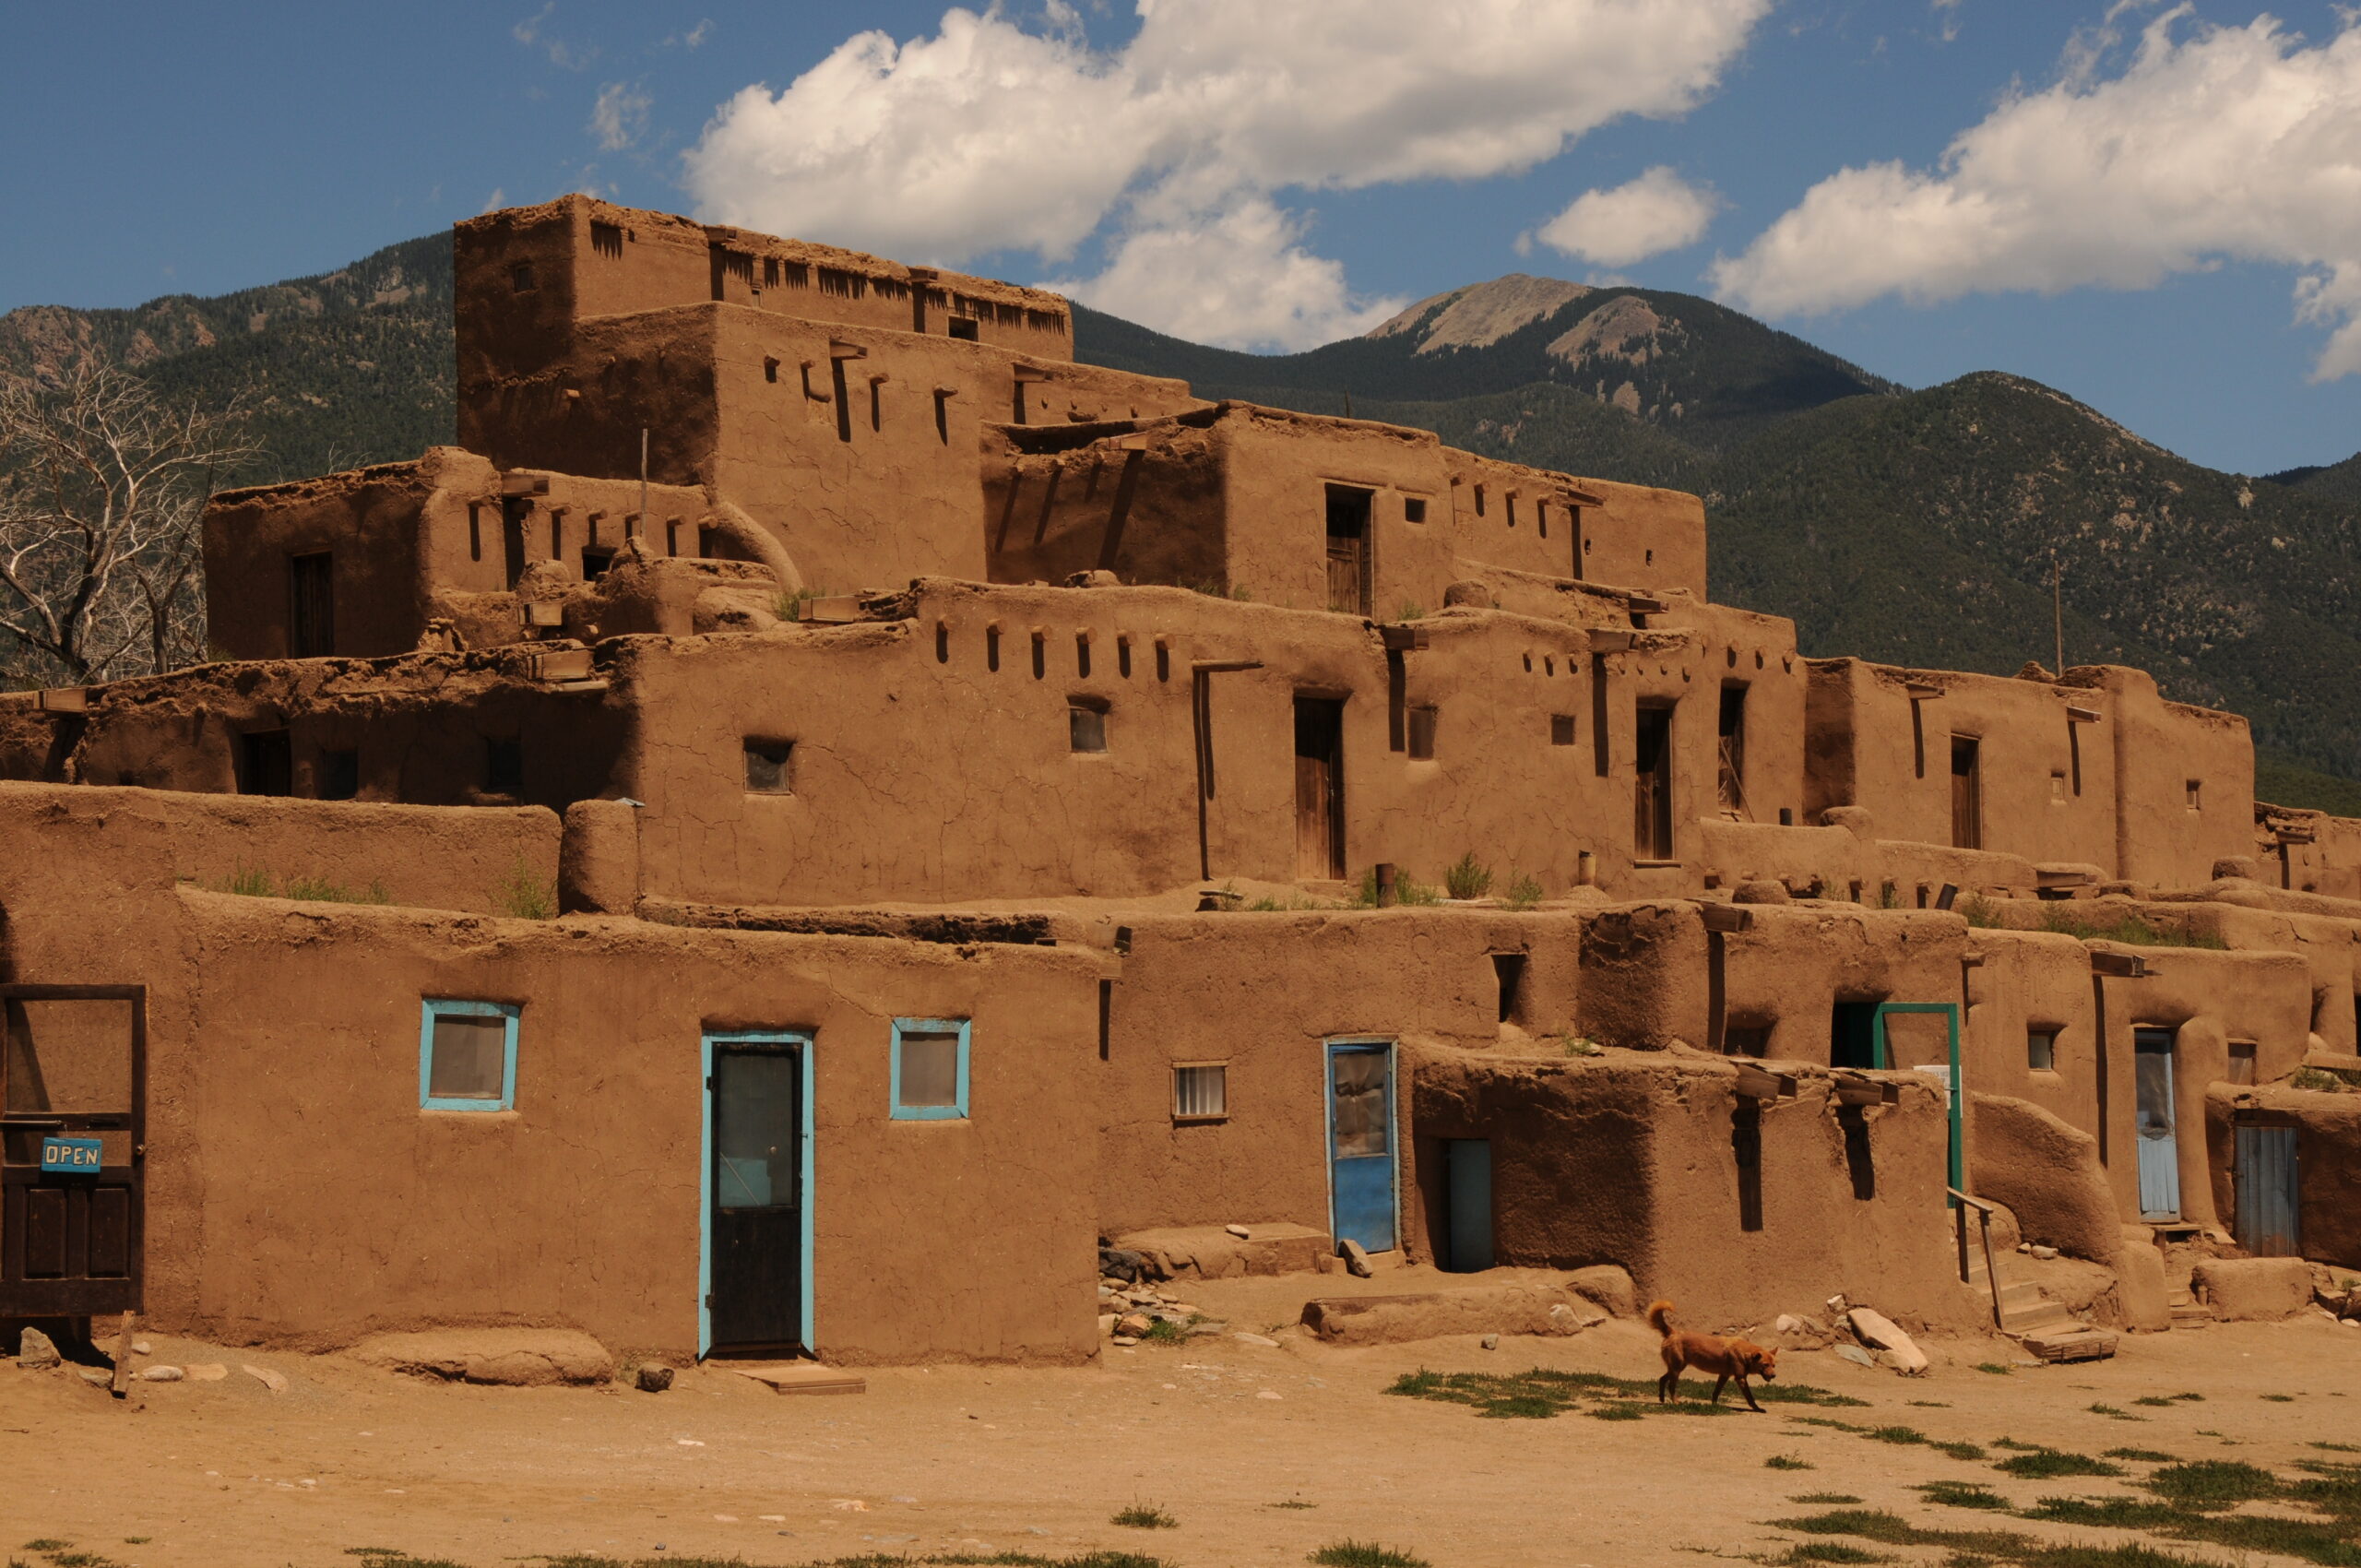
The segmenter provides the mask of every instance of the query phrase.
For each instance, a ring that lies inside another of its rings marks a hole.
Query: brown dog
[[[1674,1331],[1670,1322],[1673,1302],[1659,1299],[1647,1308],[1646,1318],[1663,1337],[1661,1352],[1667,1371],[1657,1383],[1659,1402],[1677,1399],[1681,1371],[1691,1366],[1718,1375],[1712,1401],[1717,1405],[1726,1384],[1735,1379],[1750,1410],[1762,1411],[1747,1384],[1750,1375],[1770,1382],[1775,1377],[1775,1352],[1744,1339]]]

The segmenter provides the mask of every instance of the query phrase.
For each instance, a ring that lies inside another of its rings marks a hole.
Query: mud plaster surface
[[[683,1372],[670,1394],[423,1385],[332,1359],[242,1353],[155,1336],[157,1360],[228,1361],[227,1381],[141,1385],[125,1407],[64,1372],[28,1373],[0,1362],[0,1512],[10,1543],[48,1536],[136,1568],[347,1564],[351,1546],[380,1546],[483,1566],[525,1554],[705,1555],[785,1565],[870,1551],[1133,1550],[1189,1568],[1301,1562],[1312,1549],[1347,1537],[1382,1541],[1452,1567],[1683,1563],[1703,1553],[1774,1553],[1794,1538],[1762,1523],[1812,1510],[1791,1496],[1836,1490],[1936,1527],[1979,1528],[1984,1517],[1929,1506],[1910,1488],[1927,1480],[1982,1481],[2023,1507],[2048,1491],[2126,1495],[2122,1480],[2021,1481],[1920,1446],[1897,1447],[1774,1415],[1602,1422],[1575,1413],[1543,1421],[1482,1420],[1466,1408],[1382,1394],[1406,1370],[1520,1372],[1535,1364],[1653,1377],[1654,1336],[1617,1322],[1569,1340],[1512,1339],[1489,1354],[1471,1336],[1358,1350],[1216,1342],[1108,1353],[1104,1368],[1028,1372],[950,1368],[873,1371],[860,1397],[783,1397],[716,1367]],[[2115,1360],[1989,1375],[1973,1369],[2011,1351],[1984,1338],[1930,1339],[1930,1376],[1906,1381],[1821,1353],[1783,1353],[1786,1378],[1869,1400],[1834,1414],[1863,1425],[1908,1424],[1936,1441],[2013,1439],[2087,1454],[2123,1444],[2289,1470],[2311,1440],[2351,1441],[2361,1423],[2361,1332],[2309,1318],[2128,1337]],[[1250,1327],[1346,1280],[1296,1278],[1197,1285],[1197,1304]],[[2187,1391],[2206,1396],[2130,1423],[2090,1413],[2089,1405]],[[1109,1515],[1136,1502],[1161,1505],[1181,1526],[1150,1534],[1111,1526]],[[244,1359],[285,1371],[290,1390],[275,1397],[233,1369]],[[1354,1285],[1392,1290],[1432,1285],[1408,1269]],[[2013,1519],[2008,1526],[2064,1540],[2096,1535]],[[1800,1455],[1810,1471],[1766,1470],[1771,1455]]]

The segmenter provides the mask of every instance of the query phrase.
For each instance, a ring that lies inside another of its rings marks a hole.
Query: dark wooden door
[[[1301,877],[1334,880],[1345,876],[1342,700],[1298,696],[1295,702],[1295,758],[1298,873]]]
[[[1672,780],[1671,708],[1661,707],[1642,707],[1636,710],[1634,749],[1634,858],[1641,861],[1671,861],[1674,856]]]
[[[1955,735],[1952,738],[1952,828],[1954,848],[1981,849],[1980,776],[1980,743],[1976,737]]]
[[[1353,487],[1331,485],[1326,490],[1326,557],[1329,608],[1333,611],[1366,615],[1370,613],[1371,595],[1370,525],[1372,493]]]
[[[807,1342],[802,1315],[802,1095],[801,1051],[790,1043],[716,1044],[711,1082],[714,1161],[711,1172],[710,1340],[713,1349],[789,1349]]]
[[[333,555],[324,552],[293,556],[290,562],[290,657],[301,659],[331,656],[335,650],[333,603]]]
[[[142,1307],[145,1034],[145,987],[8,985],[0,987],[6,1039],[0,1041],[0,1317],[96,1317]]]

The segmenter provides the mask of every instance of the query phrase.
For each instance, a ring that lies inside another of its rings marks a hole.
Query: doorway
[[[1326,486],[1326,556],[1329,610],[1368,616],[1371,606],[1371,557],[1370,533],[1372,491],[1340,485]]]
[[[2241,1121],[2234,1128],[2235,1232],[2238,1244],[2254,1256],[2300,1256],[2298,1131],[2293,1123]]]
[[[1494,1263],[1491,1149],[1488,1139],[1447,1139],[1444,1143],[1448,1228],[1446,1269],[1452,1272],[1477,1272],[1490,1268]]]
[[[805,1036],[766,1033],[709,1034],[705,1040],[706,1097],[700,1353],[779,1353],[807,1350],[812,1345],[811,1214],[809,1199],[812,1168],[811,1043]]]
[[[1335,880],[1345,877],[1344,768],[1342,754],[1343,700],[1298,695],[1294,704],[1297,844],[1298,875],[1304,878]]]
[[[1975,737],[1956,734],[1952,737],[1951,754],[1952,843],[1955,848],[1973,849],[1981,849],[1980,741]]]
[[[1875,1071],[1884,1065],[1877,1060],[1876,1024],[1878,1002],[1838,1002],[1833,1005],[1830,1063],[1832,1067]]]
[[[1745,710],[1748,689],[1745,684],[1729,684],[1721,689],[1718,718],[1718,809],[1723,815],[1733,820],[1750,820],[1743,782],[1746,754]]]
[[[2167,1028],[2135,1028],[2135,1125],[2140,1206],[2142,1221],[2178,1221],[2181,1211],[2174,1084],[2176,1031]]]
[[[1338,1245],[1348,1239],[1370,1253],[1390,1252],[1397,1246],[1393,1078],[1394,1051],[1390,1040],[1330,1041],[1327,1046],[1327,1101],[1331,1170],[1332,1233]]]
[[[0,1318],[94,1317],[143,1307],[145,1101],[145,987],[136,986],[0,985]]]
[[[1634,759],[1634,859],[1643,861],[1671,861],[1674,858],[1671,731],[1673,710],[1669,706],[1643,705],[1636,709]]]

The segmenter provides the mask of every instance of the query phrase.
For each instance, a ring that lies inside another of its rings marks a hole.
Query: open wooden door
[[[1335,880],[1346,876],[1342,740],[1342,700],[1298,695],[1294,702],[1298,874],[1303,878]]]
[[[145,987],[0,985],[5,1039],[0,1041],[0,1317],[91,1317],[137,1310],[142,1306],[145,1084]]]

